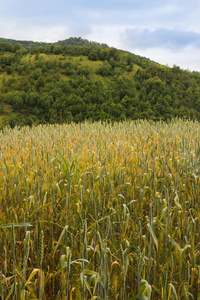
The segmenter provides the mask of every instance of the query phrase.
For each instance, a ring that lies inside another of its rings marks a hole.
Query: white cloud
[[[126,27],[121,25],[95,25],[91,27],[91,31],[90,33],[85,35],[84,38],[89,39],[87,40],[97,41],[101,43],[107,43],[109,46],[119,48],[122,46],[120,39],[121,34],[125,31]]]
[[[200,48],[200,33],[191,31],[186,31],[175,29],[174,30],[163,28],[159,28],[155,30],[150,30],[147,28],[143,29],[139,28],[127,28],[121,37],[122,41],[126,45],[131,48],[146,49],[156,48],[169,49],[173,51],[177,52],[181,50],[190,45],[196,48]]]
[[[2,32],[2,27],[4,33],[1,37],[20,40],[29,40],[36,41],[51,42],[55,42],[59,40],[65,39],[73,33],[71,29],[68,27],[61,25],[55,26],[57,25],[48,26],[50,25],[44,26],[46,25],[32,25],[24,26],[21,24],[17,23],[13,23],[5,24],[1,22],[0,23],[0,32]]]
[[[169,49],[162,49],[158,48],[142,50],[140,49],[136,49],[128,48],[127,50],[135,54],[149,58],[154,61],[161,64],[170,66],[171,67],[174,65],[180,66],[183,70],[184,69],[192,71],[200,71],[200,54],[199,50],[194,48],[190,46],[189,46],[184,49],[184,50],[177,52],[173,52]]]

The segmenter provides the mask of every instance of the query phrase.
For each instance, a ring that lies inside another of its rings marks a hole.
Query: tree
[[[3,102],[2,96],[0,94],[0,114],[3,114],[5,110],[5,106]]]
[[[88,55],[88,59],[90,60],[97,61],[99,59],[98,54],[98,48],[95,48],[91,49],[91,50]]]
[[[16,95],[13,97],[12,104],[15,110],[19,111],[23,106],[23,100],[21,96],[20,95]]]
[[[37,105],[39,101],[38,102],[39,96],[39,94],[35,92],[32,92],[28,95],[27,100],[29,105],[32,106],[36,106]]]
[[[32,74],[34,79],[37,80],[42,74],[42,72],[40,68],[36,69]]]
[[[107,76],[111,75],[112,71],[112,67],[111,66],[107,60],[105,60],[99,67],[96,72],[98,74],[104,77]]]

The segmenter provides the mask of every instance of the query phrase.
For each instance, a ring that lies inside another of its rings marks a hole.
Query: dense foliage
[[[31,128],[27,127],[11,129],[7,128],[0,132],[0,184],[0,209],[1,213],[0,230],[0,299],[46,299],[51,300],[70,299],[139,300],[200,299],[200,250],[199,246],[200,226],[200,163],[200,123],[180,120],[170,122],[135,121],[111,124],[91,123],[40,126]]]
[[[5,44],[17,45],[16,44],[20,45],[24,47],[30,47],[31,49],[37,47],[41,46],[42,47],[46,45],[50,45],[69,46],[84,46],[89,47],[87,46],[97,47],[101,46],[102,47],[108,47],[108,45],[104,43],[98,43],[93,41],[89,41],[80,37],[73,37],[53,43],[42,42],[38,42],[23,40],[16,40],[12,39],[0,38],[0,48],[3,42]]]
[[[181,117],[200,120],[200,73],[185,71],[176,66],[172,68],[160,65],[145,58],[126,52],[100,45],[95,45],[79,38],[75,38],[54,44],[36,45],[32,48],[22,46],[19,42],[15,44],[0,42],[0,127],[7,125],[13,126],[18,125],[29,125],[41,123],[54,123],[79,122],[88,119],[95,121],[100,120],[120,121],[127,119],[140,119],[165,120],[177,117]],[[68,45],[70,42],[73,46]]]

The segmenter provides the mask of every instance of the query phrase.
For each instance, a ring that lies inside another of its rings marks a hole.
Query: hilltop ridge
[[[56,42],[42,42],[34,41],[20,40],[1,38],[0,36],[0,43],[9,43],[13,45],[19,44],[23,46],[24,47],[30,47],[31,49],[35,47],[44,47],[45,45],[49,45],[68,46],[76,46],[95,47],[108,47],[108,45],[104,43],[100,43],[92,41],[88,41],[87,39],[83,39],[80,37],[71,37],[67,39],[63,40],[60,40]]]

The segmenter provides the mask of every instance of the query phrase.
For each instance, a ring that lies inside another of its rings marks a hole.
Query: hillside
[[[77,122],[87,119],[94,121],[103,120],[119,121],[127,119],[140,119],[165,120],[177,117],[200,120],[200,73],[185,71],[176,66],[172,68],[160,65],[146,58],[135,55],[131,53],[107,47],[107,45],[87,41],[80,38],[72,38],[67,40],[51,44],[30,42],[26,41],[19,43],[19,41],[0,39],[0,128],[6,126],[25,125],[53,123],[67,123],[72,121]]]

